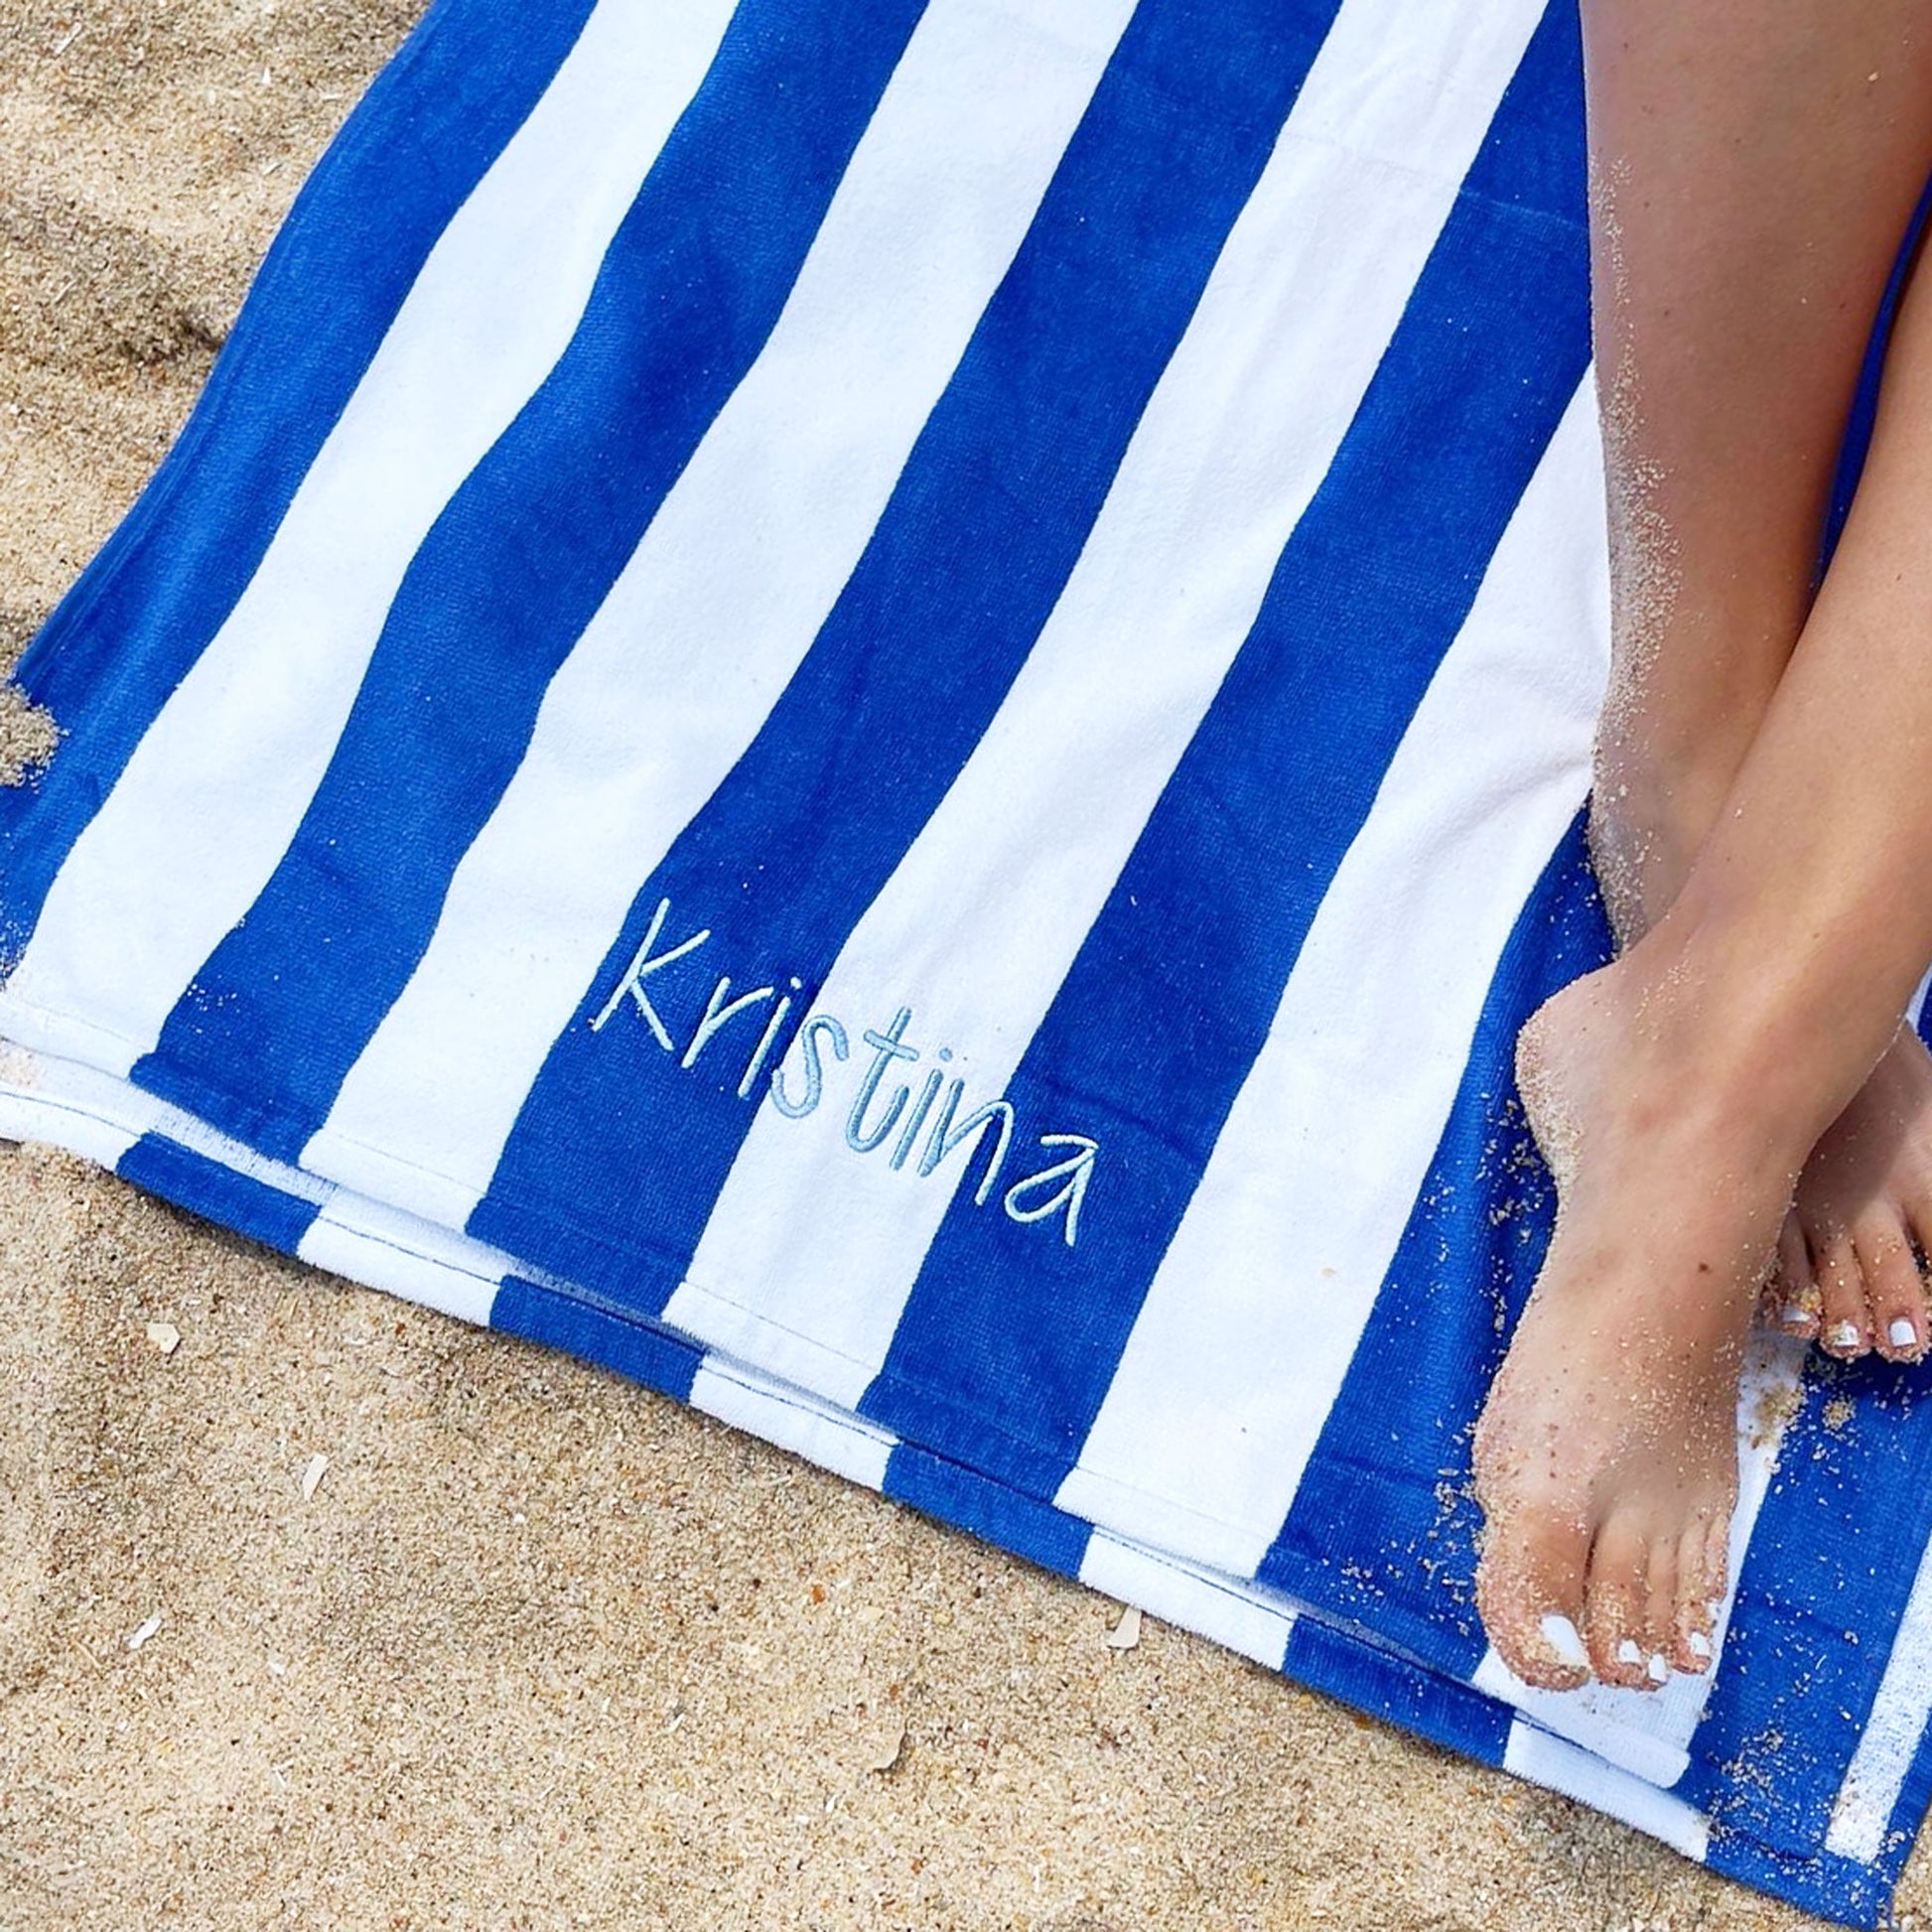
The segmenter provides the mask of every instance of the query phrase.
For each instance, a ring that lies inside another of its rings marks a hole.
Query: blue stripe
[[[1282,1674],[1311,1689],[1334,1696],[1357,1709],[1493,1767],[1503,1762],[1513,1714],[1506,1707],[1462,1685],[1451,1683],[1304,1613],[1294,1622],[1282,1666]]]
[[[1808,1856],[1822,1841],[1847,1767],[1865,1726],[1889,1648],[1882,1634],[1896,1630],[1925,1540],[1925,1515],[1898,1502],[1932,1493],[1932,1363],[1910,1370],[1875,1359],[1841,1365],[1814,1351],[1808,1359],[1801,1408],[1787,1429],[1774,1475],[1755,1524],[1710,1704],[1692,1740],[1693,1765],[1677,1789],[1720,1821],[1781,1852]]]
[[[1282,1528],[1257,1572],[1260,1580],[1327,1612],[1367,1624],[1437,1670],[1466,1680],[1488,1647],[1472,1600],[1479,1513],[1471,1490],[1470,1430],[1540,1267],[1554,1217],[1554,1192],[1522,1113],[1513,1078],[1514,1039],[1525,1018],[1563,985],[1609,960],[1612,944],[1589,865],[1581,816],[1560,844],[1520,915],[1492,982],[1451,1115],[1353,1358]]]
[[[982,735],[1064,587],[1151,392],[1186,327],[1223,241],[1259,176],[1329,18],[1329,7],[1284,8],[1274,0],[1144,0],[1118,46],[1022,245],[917,443],[866,551],[813,647],[747,754],[647,882],[572,1027],[558,1040],[530,1093],[473,1230],[559,1273],[658,1307],[633,1258],[649,1254],[672,1280],[695,1247],[762,1091],[742,1076],[778,994],[790,988],[795,1022],[855,922],[897,864]],[[667,897],[683,933],[705,925],[712,939],[651,983],[685,1049],[721,971],[742,991],[772,988],[687,1070],[632,1013],[595,1035],[587,1026]]]
[[[66,733],[58,756],[33,787],[0,788],[0,970],[11,964],[30,938],[53,879],[167,698],[222,624],[255,571],[297,487],[350,397],[438,237],[533,107],[590,16],[592,0],[440,0],[359,103],[294,202],[182,436],[135,505],[21,657],[14,676],[31,698],[49,708]]]
[[[301,1241],[320,1211],[320,1204],[252,1178],[155,1132],[136,1142],[116,1163],[116,1173],[122,1177],[207,1219],[289,1255],[296,1255]]]
[[[1587,362],[1588,329],[1577,16],[1559,3],[1540,25],[1331,469],[1286,548],[1255,625],[1157,807],[1007,1091],[1024,1129],[1073,1128],[1102,1144],[1075,1243],[956,1192],[862,1411],[906,1438],[989,1468],[1033,1493],[1051,1496],[1079,1453],[1148,1289],[1267,1031],[1305,935],[1428,682],[1464,621],[1485,566]]]
[[[985,1538],[1013,1554],[1064,1576],[1077,1578],[1091,1533],[1089,1524],[990,1479],[969,1468],[901,1443],[891,1451],[882,1487],[885,1493],[950,1525]]]
[[[1821,1851],[1805,1856],[1782,1854],[1737,1832],[1714,1828],[1704,1862],[1708,1869],[1770,1893],[1836,1923],[1870,1930],[1890,1923],[1889,1900],[1910,1844],[1870,1867]]]
[[[705,81],[673,131],[613,242],[573,341],[553,372],[447,506],[409,568],[325,775],[294,839],[255,904],[205,965],[132,1078],[264,1152],[294,1162],[427,947],[454,871],[517,769],[549,680],[596,612],[693,452],[768,339],[842,176],[923,9],[924,0],[743,0]]]
[[[515,1277],[508,1277],[499,1286],[489,1311],[489,1327],[551,1346],[609,1369],[681,1402],[687,1402],[705,1351],[682,1338]]]

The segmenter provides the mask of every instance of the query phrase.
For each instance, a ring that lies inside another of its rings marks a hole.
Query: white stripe
[[[1282,1524],[1389,1267],[1449,1114],[1497,962],[1519,910],[1585,795],[1591,729],[1607,658],[1601,473],[1592,385],[1582,383],[1500,542],[1461,632],[1430,684],[1311,924],[1269,1031],[1152,1286],[1077,1465],[1058,1492],[1059,1505],[1237,1574],[1252,1574]]]
[[[1543,1692],[1516,1678],[1493,1650],[1487,1652],[1470,1680],[1473,1687],[1525,1713],[1536,1724],[1651,1783],[1672,1786],[1688,1767],[1690,1742],[1724,1664],[1725,1644],[1737,1585],[1788,1422],[1795,1410],[1807,1344],[1759,1329],[1752,1332],[1738,1391],[1738,1493],[1727,1540],[1727,1591],[1714,1626],[1714,1661],[1703,1675],[1675,1675],[1655,1693],[1621,1689],[1593,1682],[1575,1692]]]
[[[583,312],[604,254],[650,164],[710,65],[732,10],[732,0],[603,0],[540,101],[441,236],[345,410],[303,482],[264,559],[226,621],[167,703],[55,882],[34,936],[0,1003],[0,1027],[32,1043],[72,1049],[119,1072],[152,1046],[177,998],[269,880],[321,778],[407,566],[444,505],[554,365]],[[84,1016],[85,1028],[62,1029],[63,1014]]]
[[[857,1035],[910,1006],[914,1044],[951,1047],[971,1104],[1000,1094],[1257,614],[1283,546],[1320,482],[1375,369],[1540,12],[1535,0],[1472,8],[1416,9],[1408,0],[1349,0],[1312,67],[1283,137],[1225,247],[1189,328],[1145,414],[1066,590],[974,756],[843,949],[818,1002]],[[843,1095],[802,1121],[760,1111],[666,1317],[741,1356],[854,1405],[882,1362],[963,1156],[940,1178],[852,1154],[842,1138],[852,1068]]]
[[[1281,1669],[1296,1616],[1295,1609],[1250,1585],[1208,1573],[1097,1530],[1089,1539],[1079,1571],[1081,1583],[1274,1669]]]
[[[925,14],[852,161],[774,334],[664,503],[637,551],[546,694],[527,759],[458,872],[426,958],[349,1076],[304,1165],[460,1224],[483,1189],[528,1087],[610,946],[637,885],[749,744],[818,631],[879,518],[912,445],[1021,243],[1131,8],[1128,0],[940,0]]]
[[[515,1266],[508,1257],[408,1214],[346,1192],[337,1192],[306,1231],[296,1251],[303,1261],[478,1325],[486,1324],[497,1288]]]
[[[110,1171],[142,1136],[125,1123],[62,1091],[58,1082],[43,1078],[42,1061],[26,1067],[26,1048],[8,1047],[0,1058],[0,1141],[42,1143],[64,1149]]]
[[[1654,1837],[1694,1861],[1705,1862],[1710,1832],[1709,1819],[1688,1804],[1526,1723],[1513,1723],[1505,1745],[1504,1768],[1517,1776],[1583,1802]]]
[[[755,1370],[715,1354],[706,1357],[695,1376],[689,1399],[694,1407],[780,1448],[799,1453],[818,1465],[872,1489],[881,1489],[896,1438],[876,1426],[820,1403],[805,1393],[761,1375]]]

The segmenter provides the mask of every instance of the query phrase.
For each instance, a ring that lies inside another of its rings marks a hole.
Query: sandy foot
[[[1781,1147],[1773,1108],[1726,1097],[1751,1093],[1749,1081],[1712,1076],[1700,1059],[1705,1034],[1679,993],[1642,983],[1629,956],[1558,993],[1522,1030],[1517,1072],[1532,1126],[1556,1176],[1560,1205],[1551,1249],[1477,1427],[1474,1475],[1486,1519],[1477,1600],[1493,1643],[1516,1674],[1547,1689],[1576,1688],[1592,1673],[1606,1682],[1642,1689],[1709,1663],[1713,1606],[1725,1589],[1725,1537],[1735,1489],[1735,1404],[1743,1343],[1802,1155]]]

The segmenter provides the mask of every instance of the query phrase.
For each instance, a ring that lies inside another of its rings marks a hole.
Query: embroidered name
[[[733,978],[719,974],[687,1038],[681,1046],[659,1006],[656,977],[706,945],[712,931],[707,927],[665,944],[670,901],[662,898],[627,966],[589,1026],[598,1033],[627,1007],[645,1025],[660,1048],[689,1070],[735,1019],[761,1015],[763,1022],[735,1089],[739,1099],[751,1099],[761,1081],[776,1112],[793,1121],[814,1114],[825,1100],[830,1064],[863,1065],[844,1124],[844,1143],[855,1155],[872,1155],[892,1143],[887,1166],[928,1177],[961,1149],[965,1161],[985,1155],[973,1205],[984,1206],[1001,1180],[1018,1129],[1015,1107],[1003,1095],[967,1110],[964,1076],[947,1070],[953,1052],[941,1045],[925,1066],[914,1095],[912,1076],[897,1077],[925,1058],[922,1048],[907,1041],[912,1010],[901,1006],[885,1030],[864,1029],[858,1039],[867,1056],[858,1061],[847,1025],[831,1013],[817,1012],[804,1020],[775,1062],[771,1058],[803,982],[793,976],[782,993],[775,984],[753,987],[732,997]],[[1021,1224],[1044,1222],[1063,1212],[1062,1239],[1072,1247],[1100,1146],[1095,1140],[1070,1132],[1038,1135],[1039,1149],[1069,1151],[1011,1181],[1000,1198],[1005,1214]],[[795,1086],[784,1066],[793,1045],[798,1048]]]

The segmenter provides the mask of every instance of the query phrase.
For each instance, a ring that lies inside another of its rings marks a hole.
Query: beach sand
[[[0,1148],[0,1925],[7,1932],[173,1927],[1038,1927],[1070,1932],[1344,1927],[1384,1932],[1793,1928],[1813,1922],[1702,1871],[1618,1824],[1412,1741],[1151,1619],[1132,1649],[1107,1644],[1119,1607],[602,1372],[317,1274],[189,1219],[66,1155]],[[184,419],[263,248],[303,174],[414,14],[391,0],[142,0],[139,6],[9,0],[0,12],[0,662],[11,658],[124,509]],[[48,723],[0,706],[0,770],[46,750]],[[1900,1893],[1901,1927],[1932,1911],[1932,1874],[1920,1861]]]

